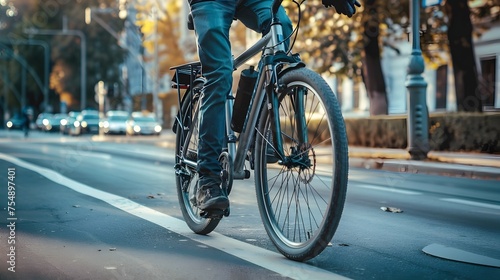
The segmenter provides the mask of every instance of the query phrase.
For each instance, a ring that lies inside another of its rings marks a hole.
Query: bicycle
[[[232,190],[233,180],[249,179],[253,169],[258,207],[267,234],[278,250],[287,258],[298,261],[305,261],[318,255],[328,246],[338,226],[342,213],[346,195],[348,175],[348,157],[346,132],[343,117],[337,100],[332,90],[321,76],[306,67],[297,54],[291,54],[285,50],[281,25],[277,20],[276,13],[283,0],[275,0],[272,7],[273,18],[270,32],[233,60],[234,70],[239,68],[260,52],[262,57],[256,69],[245,69],[253,74],[247,90],[246,102],[240,103],[245,94],[244,90],[229,94],[226,100],[226,137],[223,151],[220,156],[222,189],[229,196]],[[214,230],[222,218],[231,214],[229,209],[224,212],[204,213],[198,209],[195,196],[197,179],[196,169],[197,149],[198,115],[203,81],[200,61],[169,68],[175,71],[172,87],[177,88],[180,109],[172,127],[176,134],[175,159],[176,186],[181,210],[186,223],[192,231],[198,234],[207,234]],[[239,121],[233,116],[243,116]]]

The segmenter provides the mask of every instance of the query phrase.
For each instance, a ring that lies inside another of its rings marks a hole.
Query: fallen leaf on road
[[[398,213],[402,213],[403,211],[401,209],[393,207],[381,207],[380,209],[383,211],[387,212]]]

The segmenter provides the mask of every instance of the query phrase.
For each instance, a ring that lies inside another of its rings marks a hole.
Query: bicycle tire
[[[284,89],[279,94],[281,132],[285,156],[300,155],[304,158],[303,165],[294,166],[268,162],[272,139],[267,139],[270,132],[270,119],[268,110],[262,110],[259,121],[255,147],[255,184],[257,200],[261,217],[268,236],[280,252],[288,258],[297,261],[305,261],[318,255],[328,246],[339,224],[344,206],[347,188],[348,174],[348,151],[345,125],[338,102],[332,90],[320,75],[306,68],[289,70],[279,78],[279,83]],[[303,108],[309,139],[308,143],[299,143],[294,108],[295,103],[303,103],[297,109]],[[306,92],[303,102],[294,102],[294,95],[298,92]]]
[[[201,217],[199,208],[194,205],[192,199],[195,199],[198,177],[196,170],[182,163],[183,157],[190,157],[191,160],[196,161],[195,154],[197,151],[198,143],[197,134],[198,104],[200,100],[199,95],[193,93],[202,87],[203,83],[196,83],[192,89],[187,91],[181,109],[181,113],[178,118],[183,118],[181,123],[177,123],[176,130],[175,161],[177,168],[180,168],[188,174],[176,176],[176,186],[180,208],[185,221],[189,228],[195,233],[205,235],[213,231],[219,223],[221,219],[213,218],[205,218]],[[191,135],[189,142],[185,140]]]

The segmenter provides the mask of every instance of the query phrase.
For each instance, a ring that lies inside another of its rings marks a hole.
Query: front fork
[[[291,161],[295,161],[298,159],[286,158],[283,146],[283,141],[279,109],[280,109],[280,99],[290,98],[292,106],[294,110],[294,117],[289,120],[293,123],[291,129],[295,128],[297,133],[296,137],[297,137],[294,147],[302,147],[304,143],[308,143],[308,133],[304,107],[306,95],[307,94],[306,89],[302,88],[286,89],[287,85],[279,83],[277,76],[273,73],[270,83],[266,86],[267,108],[269,112],[273,144],[273,149],[283,165],[287,165]],[[287,96],[281,95],[286,91]],[[287,134],[291,132],[283,132]],[[294,135],[290,135],[292,138]]]

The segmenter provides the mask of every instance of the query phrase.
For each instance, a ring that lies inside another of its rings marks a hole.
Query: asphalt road
[[[0,279],[320,279],[335,279],[344,277],[356,279],[500,279],[500,245],[498,237],[500,232],[500,181],[458,178],[432,175],[351,169],[347,201],[341,223],[329,247],[319,256],[305,263],[292,262],[278,254],[263,229],[255,200],[253,180],[236,181],[231,196],[231,215],[221,222],[215,232],[206,237],[193,234],[183,222],[177,203],[173,167],[173,150],[159,145],[155,138],[134,138],[114,137],[107,141],[94,141],[89,137],[62,137],[56,134],[33,134],[32,138],[24,139],[14,133],[0,139],[0,204],[2,210],[0,221]],[[15,193],[8,193],[9,182],[15,183]],[[448,258],[483,263],[476,264],[453,260]],[[393,212],[381,210],[401,210]]]

